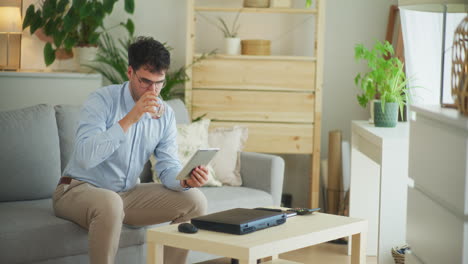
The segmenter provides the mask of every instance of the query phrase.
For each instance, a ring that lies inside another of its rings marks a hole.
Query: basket
[[[270,4],[270,0],[244,0],[243,6],[245,7],[258,8],[268,8]]]
[[[270,8],[291,8],[292,6],[292,0],[270,0]]]
[[[242,40],[241,43],[241,54],[244,55],[270,55],[271,53],[270,45],[271,41],[269,40]]]
[[[405,262],[405,254],[408,250],[409,252],[409,247],[406,245],[405,245],[401,247],[393,247],[391,251],[392,256],[395,262],[395,264],[404,264]]]
[[[395,264],[404,264],[405,262],[405,254],[398,253],[396,250],[392,249],[391,253],[392,253],[393,258],[395,262]]]

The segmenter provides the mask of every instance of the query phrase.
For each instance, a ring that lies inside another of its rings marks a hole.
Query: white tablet
[[[176,178],[178,180],[185,180],[190,178],[190,173],[191,175],[192,170],[201,165],[207,165],[212,159],[219,150],[219,148],[206,148],[204,149],[198,149],[179,173]]]

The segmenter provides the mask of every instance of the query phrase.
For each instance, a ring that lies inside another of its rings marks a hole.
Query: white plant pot
[[[82,72],[90,72],[93,71],[89,68],[84,66],[85,65],[92,65],[97,53],[98,48],[96,47],[90,46],[88,47],[77,47],[75,48],[76,52],[76,63],[78,66],[78,70]]]
[[[239,55],[240,53],[241,42],[240,38],[225,38],[225,54],[230,55]]]

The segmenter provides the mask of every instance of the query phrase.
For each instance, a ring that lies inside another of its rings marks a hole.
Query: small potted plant
[[[202,17],[209,23],[213,25],[219,29],[223,34],[225,39],[224,48],[224,53],[228,55],[240,55],[240,46],[241,40],[237,37],[240,26],[238,23],[238,21],[241,11],[238,11],[232,23],[231,27],[229,27],[227,22],[221,17],[217,17],[218,21],[214,21],[208,17],[201,14],[199,15]]]
[[[220,24],[217,24],[217,27],[223,32],[225,40],[225,53],[229,55],[239,55],[240,53],[240,38],[237,37],[238,31],[240,26],[238,23],[237,24],[240,13],[239,11],[236,15],[235,19],[233,21],[231,28],[229,28],[227,24],[223,18],[219,17],[218,16],[218,20]]]
[[[355,78],[355,84],[361,89],[362,93],[357,96],[358,102],[362,107],[366,107],[368,103],[374,101],[374,122],[376,127],[396,127],[398,116],[398,108],[403,116],[403,110],[408,98],[408,84],[403,67],[403,63],[398,58],[394,57],[394,50],[392,46],[389,42],[382,43],[378,41],[370,51],[361,44],[355,45],[355,58],[357,61],[366,60],[369,68],[368,72],[358,74]],[[377,96],[380,100],[374,100]]]

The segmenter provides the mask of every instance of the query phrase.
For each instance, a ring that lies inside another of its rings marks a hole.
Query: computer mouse
[[[190,223],[182,223],[178,225],[178,231],[184,233],[188,233],[192,234],[197,232],[198,230],[198,228],[192,224]]]

